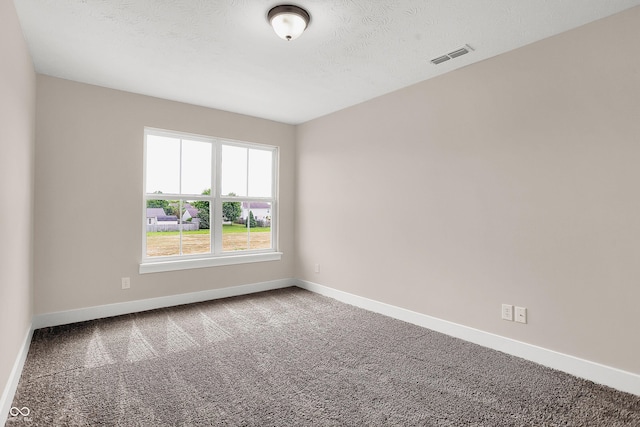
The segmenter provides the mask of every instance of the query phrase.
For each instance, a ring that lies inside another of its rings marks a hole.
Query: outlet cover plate
[[[502,314],[501,316],[503,320],[512,321],[513,321],[513,305],[507,304],[502,304]]]

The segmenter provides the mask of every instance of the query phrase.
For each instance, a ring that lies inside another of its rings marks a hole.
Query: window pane
[[[232,193],[238,196],[247,196],[247,160],[248,150],[245,148],[226,145],[222,145],[222,170],[221,187],[222,195],[229,195]]]
[[[249,249],[269,249],[272,247],[271,240],[271,203],[261,202],[251,202],[246,204],[248,207],[248,210]]]
[[[146,190],[147,193],[170,193],[177,194],[180,190],[180,140],[174,138],[151,135],[147,135]]]
[[[147,200],[146,217],[146,234],[147,238],[146,245],[146,255],[150,257],[161,256],[179,255],[180,251],[180,240],[178,211],[176,207],[178,203],[177,201],[157,200]]]
[[[181,194],[202,194],[211,188],[211,174],[212,170],[211,159],[211,152],[212,148],[211,143],[198,141],[182,140],[182,183]]]
[[[209,225],[210,205],[210,201],[188,201],[183,204],[181,217],[182,227],[182,253],[186,255],[193,254],[209,253],[211,249],[210,229]]]
[[[222,242],[223,252],[227,252],[245,250],[249,248],[249,237],[248,230],[242,217],[241,216],[241,202],[223,202]],[[226,211],[228,215],[233,216],[237,215],[236,219],[232,221],[225,216],[224,217]]]
[[[272,152],[264,150],[250,149],[249,154],[248,192],[248,196],[253,197],[271,197],[272,193]]]

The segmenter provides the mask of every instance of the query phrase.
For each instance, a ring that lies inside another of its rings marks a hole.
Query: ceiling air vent
[[[448,55],[444,55],[439,57],[438,57],[431,60],[432,63],[436,65],[449,60],[450,59],[451,59]]]
[[[435,58],[429,61],[435,65],[437,65],[447,61],[458,57],[473,51],[473,50],[469,45],[465,45],[460,48],[441,56]]]

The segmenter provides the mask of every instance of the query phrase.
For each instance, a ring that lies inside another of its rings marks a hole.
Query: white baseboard
[[[342,302],[439,332],[531,361],[560,371],[623,391],[640,396],[640,375],[618,369],[576,357],[497,335],[398,307],[352,294],[307,281],[298,280],[296,285],[301,288],[336,299]]]
[[[0,422],[4,422],[8,417],[19,381],[27,356],[33,333],[33,328],[29,326],[21,348],[15,361],[7,382],[5,386],[1,397],[0,398]]]
[[[199,302],[260,292],[294,286],[298,283],[295,279],[281,279],[277,280],[203,291],[118,303],[43,314],[34,316],[32,323],[33,330],[45,327],[55,326],[133,313],[149,310]]]

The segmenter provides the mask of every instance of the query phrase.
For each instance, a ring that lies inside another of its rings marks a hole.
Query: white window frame
[[[282,255],[278,250],[278,181],[279,150],[276,146],[238,141],[192,134],[188,133],[145,127],[144,132],[143,177],[142,220],[142,257],[139,266],[140,274],[208,267],[280,260]],[[162,136],[193,141],[207,142],[212,144],[212,160],[211,195],[171,194],[147,194],[146,187],[147,152],[147,139],[149,135]],[[210,252],[201,254],[162,256],[151,257],[147,256],[147,219],[146,215],[147,203],[149,199],[177,200],[183,201],[204,200],[210,202]],[[221,196],[222,147],[225,145],[261,150],[272,151],[272,197],[226,196]],[[222,231],[222,203],[227,201],[250,202],[271,202],[271,249],[252,249],[230,252],[223,252]]]

